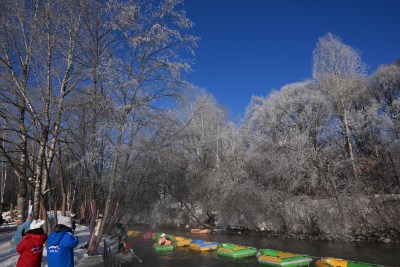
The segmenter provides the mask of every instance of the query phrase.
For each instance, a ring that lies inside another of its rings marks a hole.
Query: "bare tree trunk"
[[[2,156],[1,161],[1,170],[0,195],[0,203],[2,203],[4,202],[5,184],[6,186],[7,176],[7,165],[6,161]],[[4,132],[3,135],[2,147],[5,147],[4,136]],[[2,212],[3,209],[1,209]],[[0,207],[2,208],[4,207]]]
[[[36,164],[35,171],[35,179],[34,194],[33,215],[33,219],[38,219],[39,217],[40,208],[41,192],[42,177],[43,171],[43,162],[45,154],[45,151],[46,141],[43,136],[42,137],[39,148],[38,157]]]
[[[96,222],[97,210],[96,200],[92,199],[91,202],[91,213],[90,230],[90,238],[89,242],[88,255],[92,255],[94,254],[89,254],[89,252],[92,248],[94,246],[95,240],[95,230],[94,232]],[[96,251],[97,247],[96,247],[94,251]]]
[[[24,223],[25,219],[25,213],[26,209],[25,208],[27,189],[27,177],[26,173],[27,165],[26,167],[27,161],[27,132],[25,124],[25,102],[22,98],[20,102],[19,115],[19,127],[21,130],[21,140],[19,145],[21,153],[20,158],[19,166],[19,170],[20,171],[16,172],[18,178],[19,184],[17,203],[17,210],[18,214],[17,223],[17,227]]]
[[[54,203],[53,207],[54,213],[54,223],[55,225],[58,224],[58,220],[57,205],[55,200]]]
[[[26,218],[25,217],[25,210],[26,194],[27,188],[26,183],[24,179],[19,179],[19,187],[17,201],[17,227],[18,227],[23,224]]]
[[[22,153],[21,155],[20,164],[20,171],[16,172],[18,179],[19,184],[17,202],[17,227],[18,227],[24,223],[26,219],[25,216],[25,211],[26,211],[25,207],[27,190],[26,171],[26,153],[26,149],[25,149]],[[26,143],[26,139],[23,140],[25,140],[23,146],[26,148]],[[27,137],[24,134],[23,137]]]
[[[341,102],[343,113],[343,122],[345,130],[345,137],[346,145],[348,150],[348,154],[350,158],[350,161],[351,163],[354,176],[357,177],[358,175],[357,168],[356,168],[354,156],[352,143],[351,140],[351,135],[348,123],[347,113],[345,109],[344,102],[343,98],[341,98]]]
[[[61,190],[62,197],[61,210],[61,214],[62,216],[66,216],[67,202],[67,193],[66,191],[64,177],[63,172],[62,159],[61,148],[61,144],[59,144],[58,147],[58,153],[56,157],[57,159],[57,168],[58,176],[60,180]]]
[[[113,216],[109,226],[107,229],[106,234],[110,235],[117,221],[119,210],[119,202],[117,202],[115,208]]]
[[[120,154],[122,143],[122,136],[123,130],[125,123],[125,115],[122,115],[122,121],[118,129],[117,139],[115,152],[111,175],[109,183],[109,188],[105,205],[104,216],[102,222],[100,226],[99,232],[94,241],[89,248],[87,255],[94,255],[100,243],[104,230],[104,228],[108,218],[112,204],[112,200],[115,189],[115,183]]]
[[[50,233],[52,231],[49,219],[48,218],[47,211],[45,207],[43,199],[41,197],[40,202],[40,209],[42,217],[42,218],[45,222],[45,232]],[[55,221],[55,225],[57,222],[57,214],[54,215]]]
[[[25,109],[21,107],[20,112],[20,126],[23,131],[22,131],[20,147],[21,151],[19,171],[16,173],[18,178],[19,184],[17,203],[17,228],[25,222],[25,213],[26,209],[25,208],[27,189],[26,165],[27,161],[26,157],[27,149],[27,134],[25,128],[24,122],[25,114]]]
[[[220,163],[219,153],[220,153],[219,149],[220,143],[219,145],[220,137],[220,129],[219,118],[217,121],[217,128],[216,145],[216,167],[219,167]]]

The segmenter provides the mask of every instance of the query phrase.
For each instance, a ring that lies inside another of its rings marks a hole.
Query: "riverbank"
[[[276,237],[288,239],[307,240],[345,241],[360,242],[375,242],[387,244],[400,242],[400,231],[398,222],[400,218],[400,195],[374,195],[370,196],[342,195],[338,199],[332,198],[318,199],[305,196],[287,197],[282,196],[265,200],[254,205],[249,204],[245,207],[241,207],[242,213],[219,210],[208,211],[202,208],[202,203],[192,203],[190,214],[176,202],[164,201],[159,203],[149,212],[139,212],[129,218],[135,223],[146,225],[184,229],[203,227],[212,225],[229,233],[228,226],[238,226],[237,234],[261,235],[267,237]]]
[[[250,229],[245,227],[241,227],[229,228],[228,226],[227,230],[216,229],[215,233],[219,233],[222,231],[228,234],[239,235],[252,235],[264,237],[269,238],[274,238],[291,239],[300,240],[323,241],[333,241],[366,242],[374,242],[386,244],[393,243],[400,243],[400,240],[398,235],[394,230],[390,229],[378,229],[381,231],[367,232],[360,232],[353,235],[343,236],[341,235],[329,234],[311,235],[307,233],[299,232],[276,232],[265,230],[258,230]]]

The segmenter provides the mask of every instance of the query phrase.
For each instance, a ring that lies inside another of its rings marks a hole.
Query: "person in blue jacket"
[[[74,267],[74,256],[73,250],[78,244],[78,238],[72,233],[72,229],[66,225],[60,224],[54,225],[54,231],[48,236],[47,243],[47,258],[49,267]]]

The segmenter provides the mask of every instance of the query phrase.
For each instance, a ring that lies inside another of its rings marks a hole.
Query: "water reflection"
[[[135,228],[135,230],[159,232],[165,232],[173,235],[209,241],[229,243],[260,248],[268,248],[302,254],[306,254],[317,258],[322,257],[335,257],[362,262],[377,264],[381,264],[387,266],[400,266],[400,244],[361,243],[345,242],[312,241],[280,239],[276,238],[264,238],[256,236],[245,236],[220,234],[208,235],[194,235],[187,231],[175,230]],[[189,247],[181,247],[175,248],[173,252],[155,253],[153,246],[155,241],[139,236],[130,238],[131,243],[134,250],[147,266],[177,267],[190,266],[196,267],[229,266],[242,267],[261,266],[255,257],[251,257],[243,259],[234,259],[218,256],[216,252],[201,252],[190,250]],[[316,263],[312,262],[310,266],[314,267]]]

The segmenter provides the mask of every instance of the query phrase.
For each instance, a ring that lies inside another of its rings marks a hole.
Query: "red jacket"
[[[43,249],[43,246],[47,239],[47,235],[41,227],[37,229],[33,229],[26,232],[26,234],[18,245],[16,249],[19,254],[21,254],[18,260],[16,267],[40,267],[41,265]]]

